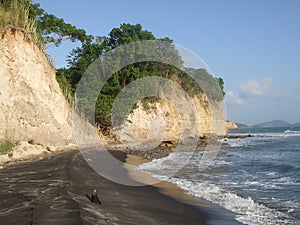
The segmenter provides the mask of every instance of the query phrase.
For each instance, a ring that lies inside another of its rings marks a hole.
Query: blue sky
[[[176,43],[189,49],[197,54],[209,65],[215,76],[224,78],[225,84],[226,96],[225,105],[227,119],[242,123],[251,124],[276,119],[282,119],[292,123],[300,121],[300,1],[296,0],[212,0],[208,1],[194,0],[177,1],[163,0],[140,1],[134,0],[127,1],[119,0],[110,1],[94,0],[81,1],[73,0],[37,0],[46,11],[64,19],[80,28],[84,28],[90,34],[103,36],[108,34],[112,28],[117,27],[122,23],[139,23],[146,29],[150,31],[157,37],[170,37]],[[54,59],[57,66],[65,66],[65,56],[76,44],[65,43],[60,47],[48,46],[48,52]]]

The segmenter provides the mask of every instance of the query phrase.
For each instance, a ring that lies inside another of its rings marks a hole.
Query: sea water
[[[288,128],[252,128],[231,132],[229,135],[242,137],[229,138],[221,140],[222,146],[208,151],[217,151],[215,159],[207,163],[203,159],[204,151],[195,151],[192,157],[188,152],[175,152],[171,154],[166,158],[158,159],[140,166],[142,170],[147,172],[158,178],[171,182],[183,189],[189,194],[209,201],[235,213],[235,219],[243,224],[260,225],[264,225],[287,224],[292,225],[300,224],[300,128],[286,127]],[[166,171],[172,170],[179,160],[185,160],[186,157],[190,157],[189,163],[175,174],[171,177],[166,176]],[[205,170],[199,170],[199,166],[206,163],[210,164]],[[243,137],[250,134],[250,137]]]

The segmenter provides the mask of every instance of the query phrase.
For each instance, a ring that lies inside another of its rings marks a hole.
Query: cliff
[[[49,65],[47,58],[43,52],[38,49],[35,45],[26,39],[22,31],[10,32],[3,33],[0,39],[0,84],[1,88],[0,93],[0,108],[1,112],[0,117],[1,124],[0,129],[0,141],[4,140],[17,141],[25,141],[32,140],[36,143],[47,145],[64,145],[74,142],[72,126],[71,110],[68,105],[63,95],[55,78],[55,71]],[[192,137],[208,139],[212,136],[225,136],[227,132],[222,105],[221,102],[210,100],[204,93],[196,95],[192,98],[192,102],[186,100],[188,97],[174,89],[170,89],[168,92],[170,96],[160,96],[161,100],[151,104],[146,111],[140,102],[137,108],[128,116],[127,121],[120,130],[115,131],[118,138],[124,144],[132,144],[136,143],[141,147],[149,146],[156,147],[162,142],[166,144],[175,144],[180,140]],[[175,101],[167,101],[168,98]]]
[[[54,69],[50,67],[47,58],[43,52],[27,39],[22,31],[13,31],[9,30],[0,36],[0,112],[0,120],[1,124],[0,129],[0,141],[4,140],[17,141],[25,141],[32,140],[36,143],[47,145],[63,145],[74,142],[71,123],[71,111],[65,99],[55,78],[55,73]]]
[[[191,111],[190,102],[185,101],[185,98],[180,98],[174,93],[173,99],[176,99],[176,106],[169,101],[161,99],[157,102],[150,104],[147,110],[145,110],[141,102],[139,102],[137,108],[128,116],[127,121],[120,130],[116,130],[117,138],[123,143],[137,148],[143,146],[154,147],[158,145],[162,142],[166,144],[176,144],[180,140],[184,140],[193,136],[197,138],[208,139],[213,136],[225,136],[227,132],[226,124],[224,118],[223,108],[221,102],[209,100],[205,94],[199,94],[191,98],[195,108],[195,115]],[[196,128],[196,132],[192,129]]]

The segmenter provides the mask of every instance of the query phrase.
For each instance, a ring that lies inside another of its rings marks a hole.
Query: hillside
[[[255,127],[269,128],[273,127],[290,127],[291,125],[291,124],[285,121],[281,120],[274,120],[272,121],[265,122],[263,123],[259,123],[252,126]]]
[[[295,127],[300,127],[300,122],[298,123],[296,123],[291,126]]]

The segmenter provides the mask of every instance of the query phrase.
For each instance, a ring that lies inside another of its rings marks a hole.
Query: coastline
[[[160,194],[167,196],[175,200],[184,204],[190,205],[198,209],[200,212],[205,214],[206,216],[205,224],[212,225],[240,225],[241,223],[235,220],[235,214],[210,202],[206,200],[195,197],[189,194],[184,190],[172,183],[165,181],[161,181],[152,185],[157,188]],[[143,159],[140,157],[135,155],[127,154],[125,159],[125,163],[136,166],[140,165],[151,161]]]
[[[55,220],[62,221],[73,224],[124,224],[236,224],[233,215],[203,200],[203,201],[187,194],[181,189],[175,185],[167,182],[161,182],[154,185],[149,185],[138,187],[133,187],[121,185],[108,180],[102,177],[91,168],[83,158],[78,150],[70,150],[40,157],[34,157],[33,159],[15,163],[8,163],[0,170],[1,190],[5,190],[0,196],[0,215],[12,224],[18,224],[30,221],[28,219],[27,211],[31,208],[31,221],[37,223],[45,216],[52,218],[49,223],[46,222],[42,224],[50,224]],[[136,166],[147,161],[137,156],[131,155],[119,150],[113,150],[109,152],[120,161]],[[84,193],[90,193],[93,189],[97,189],[103,205],[99,206],[91,203],[85,197]],[[44,211],[45,206],[41,206],[40,202],[44,202],[51,209],[55,204],[55,210]],[[62,210],[68,208],[67,216],[60,216]],[[61,198],[65,201],[56,200],[53,202],[53,194],[56,198]],[[48,193],[49,191],[51,195],[42,196],[37,193]],[[12,198],[13,202],[7,200]],[[18,206],[18,201],[21,206]]]

